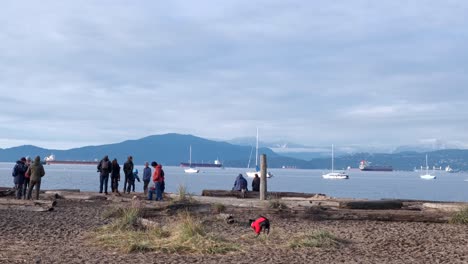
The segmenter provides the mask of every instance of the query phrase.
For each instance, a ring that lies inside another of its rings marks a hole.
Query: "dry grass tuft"
[[[327,231],[318,230],[320,231],[315,231],[304,234],[298,237],[293,238],[289,241],[288,246],[293,249],[302,248],[318,247],[323,248],[338,247],[341,241],[334,236],[334,235]]]
[[[468,224],[468,207],[466,207],[464,208],[458,212],[454,214],[451,218],[449,222],[455,224]]]

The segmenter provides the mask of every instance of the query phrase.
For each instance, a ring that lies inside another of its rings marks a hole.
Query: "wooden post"
[[[267,159],[265,154],[262,154],[260,157],[261,172],[260,183],[260,200],[266,200],[267,194]]]

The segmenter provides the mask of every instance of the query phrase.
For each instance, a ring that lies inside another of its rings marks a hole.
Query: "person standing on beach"
[[[27,170],[25,174],[25,181],[23,187],[23,197],[25,200],[27,196],[27,192],[30,182],[30,172],[29,168],[31,165],[31,159],[28,155],[26,158],[26,164]]]
[[[41,182],[42,177],[45,175],[45,171],[43,166],[41,163],[40,156],[36,156],[33,163],[30,167],[29,169],[30,173],[30,184],[28,190],[28,194],[27,199],[31,199],[32,191],[35,185],[36,187],[36,194],[35,199],[37,200],[39,199],[39,195]]]
[[[153,176],[153,181],[155,184],[156,197],[156,201],[161,201],[163,200],[162,195],[164,188],[163,183],[164,185],[164,177],[162,169],[162,165],[158,164],[157,162],[153,161],[151,165],[152,165],[154,169]]]
[[[21,159],[17,161],[13,169],[12,176],[14,177],[14,181],[16,193],[16,197],[17,199],[21,199],[23,194],[23,187],[25,180],[25,174],[27,170],[26,162],[26,158],[22,157]]]
[[[114,192],[119,193],[118,188],[118,183],[120,180],[120,167],[118,163],[117,159],[114,158],[112,162],[111,173],[111,188],[112,192]]]
[[[100,173],[100,182],[99,193],[102,193],[103,191],[103,186],[106,196],[108,193],[108,184],[109,174],[111,171],[112,165],[107,155],[98,163],[97,169]]]
[[[151,179],[151,169],[148,162],[145,162],[145,167],[143,171],[143,176],[142,176],[144,184],[143,188],[145,196],[147,194],[148,190],[148,186]]]
[[[252,182],[252,191],[257,192],[259,192],[260,188],[260,179],[258,175],[259,174],[255,174],[255,176]]]
[[[123,193],[124,192],[125,194],[126,190],[129,194],[130,193],[131,187],[131,183],[133,179],[133,168],[134,170],[133,157],[131,156],[129,156],[124,164],[123,170],[125,175],[125,180]]]
[[[133,171],[133,176],[131,182],[131,186],[132,192],[135,192],[135,181],[136,179],[139,183],[140,181],[140,179],[138,175],[138,169],[135,168]]]

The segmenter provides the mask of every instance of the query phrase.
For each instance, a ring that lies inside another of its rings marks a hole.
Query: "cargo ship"
[[[86,160],[56,160],[54,155],[47,156],[49,157],[44,158],[44,164],[50,165],[53,164],[67,164],[86,165],[98,165],[100,161],[96,160],[92,161]]]
[[[180,163],[180,167],[204,167],[215,168],[219,168],[223,167],[222,163],[218,160],[217,159],[213,162],[215,163],[197,163],[191,162],[193,163],[186,162],[182,162]]]
[[[370,165],[370,162],[366,161],[367,160],[363,160],[360,162],[359,169],[362,171],[393,171],[393,170],[392,166],[382,166]]]

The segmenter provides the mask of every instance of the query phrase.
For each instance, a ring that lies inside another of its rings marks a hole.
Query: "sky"
[[[310,146],[325,145],[396,146],[438,139],[468,147],[468,1],[421,1],[360,1],[354,0],[332,1],[274,0],[198,1],[60,1],[32,1],[4,0],[0,12],[0,148],[29,144],[47,148],[63,149],[112,143],[166,133],[190,134],[210,139],[227,140],[240,137],[255,137],[257,127],[262,141],[288,141]]]

